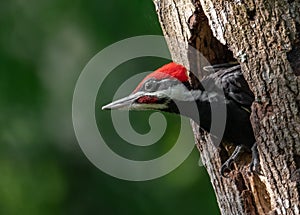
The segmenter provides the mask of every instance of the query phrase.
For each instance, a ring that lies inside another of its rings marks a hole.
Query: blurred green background
[[[152,1],[148,0],[133,0],[129,1],[115,0],[92,0],[88,1],[78,0],[31,0],[27,1],[13,0],[0,3],[0,48],[0,175],[0,214],[10,215],[21,214],[39,215],[56,214],[219,214],[214,194],[205,169],[198,165],[199,156],[196,149],[180,167],[166,176],[151,181],[137,182],[124,181],[105,174],[92,165],[82,152],[76,140],[72,125],[72,97],[75,84],[80,72],[92,57],[103,48],[122,39],[138,35],[153,34],[162,34]],[[120,71],[107,78],[107,84],[101,87],[102,92],[108,92],[97,99],[100,105],[111,101],[115,88],[110,84],[112,80],[116,86],[131,75],[151,70],[167,62],[163,59],[148,58],[130,61],[118,68],[124,72],[121,78]],[[101,124],[111,125],[109,112],[97,114],[99,130],[106,138],[120,143],[111,147],[120,154],[124,153],[128,156],[144,154],[141,150],[122,143],[114,132],[104,128]],[[160,155],[170,148],[180,121],[178,117],[166,114],[169,126],[161,143],[151,149]],[[143,133],[149,130],[148,120],[150,112],[131,114],[131,121],[137,132]],[[134,156],[141,159],[146,157]]]

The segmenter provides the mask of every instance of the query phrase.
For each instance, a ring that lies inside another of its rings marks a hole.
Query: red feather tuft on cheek
[[[158,98],[153,96],[144,96],[140,97],[137,101],[139,103],[148,104],[152,104],[157,102],[158,100]]]

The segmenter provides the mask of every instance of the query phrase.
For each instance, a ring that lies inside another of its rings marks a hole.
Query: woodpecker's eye
[[[158,83],[154,80],[150,80],[146,82],[144,86],[145,91],[152,92],[156,90],[158,86]]]

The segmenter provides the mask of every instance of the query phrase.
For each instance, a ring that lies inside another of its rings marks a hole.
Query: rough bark
[[[256,97],[252,110],[251,120],[257,141],[263,176],[248,173],[248,166],[242,165],[249,163],[250,156],[237,164],[236,170],[231,173],[229,178],[220,177],[219,170],[221,165],[232,151],[231,147],[225,144],[226,147],[216,148],[211,142],[209,135],[202,131],[192,122],[196,141],[203,163],[207,170],[214,188],[219,206],[222,214],[300,214],[299,172],[300,164],[300,75],[300,41],[300,1],[282,1],[246,0],[242,1],[214,0],[153,0],[155,4],[161,25],[174,61],[187,65],[196,71],[200,71],[197,75],[201,78],[201,68],[206,62],[195,62],[195,57],[188,47],[189,44],[200,51],[208,60],[212,64],[231,61],[233,57],[240,62],[244,75]],[[191,73],[191,81],[197,88],[197,81]]]

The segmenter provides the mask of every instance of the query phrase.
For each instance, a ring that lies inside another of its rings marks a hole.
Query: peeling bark
[[[195,75],[201,78],[201,68],[205,66],[205,62],[195,60],[194,52],[189,49],[189,45],[200,51],[211,64],[226,62],[237,59],[241,64],[244,75],[257,99],[252,106],[251,121],[254,129],[261,161],[261,165],[264,176],[253,175],[248,172],[248,164],[251,159],[248,155],[236,166],[236,170],[231,173],[230,178],[222,178],[219,173],[220,167],[233,149],[227,144],[220,148],[216,148],[212,143],[208,134],[202,131],[192,122],[196,141],[203,163],[207,170],[214,188],[220,209],[222,214],[299,214],[300,208],[300,172],[300,130],[300,57],[300,1],[279,1],[249,0],[239,1],[217,0],[153,0],[155,4],[161,25],[174,61],[187,65],[193,70],[199,73]],[[196,89],[198,80],[191,74],[191,81]]]

